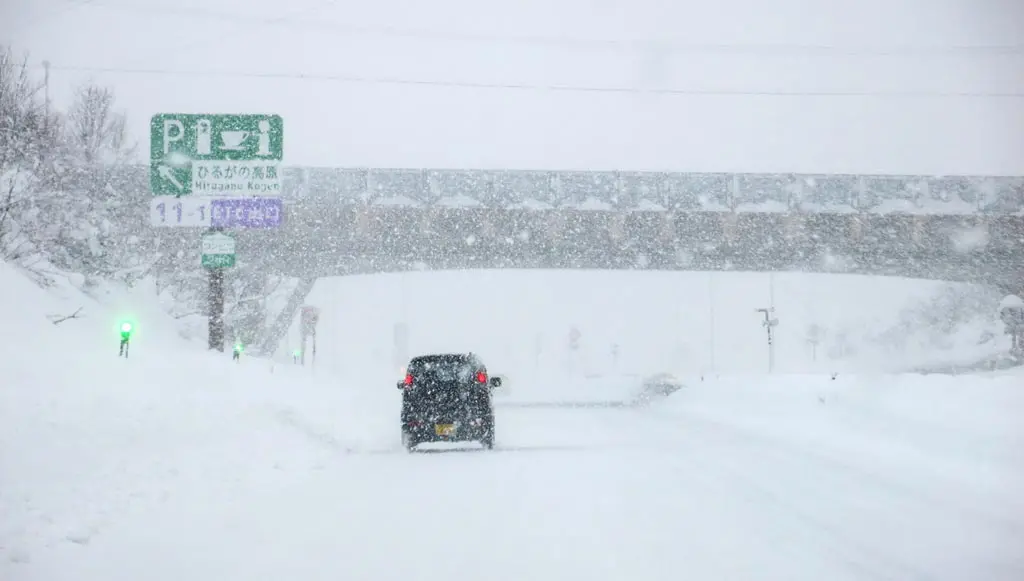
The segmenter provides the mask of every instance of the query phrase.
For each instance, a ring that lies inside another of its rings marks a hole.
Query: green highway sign
[[[283,119],[278,115],[246,114],[242,115],[204,114],[156,114],[151,119],[151,144],[150,181],[152,194],[168,196],[201,195],[224,197],[264,195],[277,197],[281,190],[281,164],[283,157]]]
[[[212,232],[203,235],[202,242],[202,250],[201,263],[203,267],[210,268],[227,268],[235,266],[235,239],[231,236],[221,232]]]
[[[235,255],[204,255],[202,257],[202,266],[206,268],[229,268],[235,266]]]

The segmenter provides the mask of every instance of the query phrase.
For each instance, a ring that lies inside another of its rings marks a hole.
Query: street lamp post
[[[771,316],[775,310],[773,306],[768,308],[760,308],[756,310],[764,315],[764,320],[761,324],[765,327],[767,334],[767,338],[769,362],[769,373],[772,373],[774,369],[774,337],[773,330],[779,323],[778,319]]]

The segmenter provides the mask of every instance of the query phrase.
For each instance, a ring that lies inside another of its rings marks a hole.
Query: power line
[[[675,53],[753,54],[761,56],[876,56],[939,57],[962,56],[1024,56],[1024,45],[995,45],[917,46],[909,45],[848,47],[814,44],[689,43],[672,40],[630,39],[595,39],[533,35],[503,35],[462,32],[441,32],[423,28],[383,27],[362,26],[321,20],[296,20],[295,17],[314,8],[279,17],[264,17],[194,8],[180,8],[172,6],[148,6],[103,2],[97,2],[93,5],[119,10],[174,15],[193,18],[197,16],[239,24],[243,23],[304,29],[337,35],[394,37],[425,40],[558,46],[572,48],[661,51]]]
[[[334,74],[257,72],[204,70],[70,66],[50,65],[51,70],[130,75],[210,77],[245,79],[269,79],[303,81],[319,81],[356,84],[395,85],[520,91],[596,93],[650,95],[709,96],[792,97],[882,97],[905,98],[997,98],[1015,99],[1024,98],[1024,92],[950,91],[837,91],[721,89],[680,88],[646,89],[624,86],[594,86],[518,83],[501,83],[416,79]]]
[[[39,22],[50,18],[59,17],[69,13],[73,12],[94,2],[94,0],[64,0],[63,4],[55,9],[38,15],[29,20],[30,21],[23,25],[25,30],[31,29]]]
[[[210,38],[199,38],[190,43],[179,45],[174,47],[175,54],[181,54],[188,50],[214,42],[223,43],[241,33],[246,31],[245,27],[239,26],[245,22],[232,17],[232,22],[236,29],[228,34],[221,34],[212,39]],[[265,24],[279,24],[285,22],[287,19],[313,12],[334,5],[337,0],[320,0],[311,6],[305,6],[292,12],[292,13],[265,19]]]

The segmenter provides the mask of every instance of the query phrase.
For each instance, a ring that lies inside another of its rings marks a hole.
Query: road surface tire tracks
[[[827,465],[836,473],[841,473],[860,482],[918,504],[927,506],[940,505],[946,510],[968,519],[984,521],[1001,529],[1004,533],[1021,538],[1021,546],[1024,546],[1024,526],[1019,522],[1001,513],[995,514],[986,509],[962,504],[950,505],[948,497],[940,496],[931,491],[900,482],[889,475],[844,461],[838,457],[815,451],[790,439],[782,438],[713,420],[702,416],[683,413],[668,415],[656,411],[648,416],[655,418],[667,426],[688,432],[697,427],[700,435],[706,437],[715,432],[713,437],[724,443],[739,443],[758,448],[762,454],[769,455],[784,462],[798,463],[798,457],[820,466]]]
[[[776,460],[786,457],[777,450],[748,434],[732,433],[727,427],[720,427],[720,433],[711,436],[707,431],[693,429],[693,424],[679,424],[682,419],[677,415],[670,417],[646,411],[641,412],[644,417],[657,419],[657,423],[667,433],[673,433],[675,441],[687,441],[693,444],[681,456],[677,447],[671,448],[667,461],[676,464],[685,475],[701,470],[721,474],[723,481],[730,481],[741,486],[750,499],[779,507],[786,514],[821,534],[815,540],[826,545],[828,549],[860,577],[868,576],[879,581],[933,581],[936,577],[923,571],[917,566],[867,545],[859,539],[845,532],[841,528],[784,496],[763,480],[764,473],[754,474],[708,453],[693,436],[720,447],[722,443],[729,447],[740,442],[747,444],[753,439],[763,454]],[[835,499],[824,497],[820,489],[803,486],[803,490],[793,490],[792,485],[800,479],[786,479],[785,486],[787,492],[802,493],[835,503]],[[780,461],[792,465],[793,457]],[[678,438],[680,432],[690,437],[682,439]]]

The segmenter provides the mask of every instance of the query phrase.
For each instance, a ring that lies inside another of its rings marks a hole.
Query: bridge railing
[[[427,237],[439,244],[481,246],[490,244],[518,246],[557,244],[583,246],[585,241],[595,246],[648,244],[658,248],[707,244],[761,248],[770,245],[799,249],[828,247],[857,249],[882,245],[893,251],[943,254],[981,250],[1017,250],[1024,235],[1024,216],[971,214],[959,215],[828,213],[803,214],[708,212],[598,212],[582,210],[498,210],[487,208],[413,208],[390,206],[366,206],[330,207],[311,200],[295,205],[285,227],[289,232],[346,239],[375,248],[391,245],[416,247]]]
[[[554,207],[606,209],[655,209],[696,210],[841,212],[966,214],[975,212],[1008,213],[1024,212],[1024,177],[814,175],[810,174],[703,174],[681,173],[446,170],[410,170],[303,168],[294,170],[288,194],[297,198],[322,198],[344,203],[435,206],[442,205],[549,208]]]
[[[1024,176],[883,176],[795,174],[698,174],[692,173],[410,169],[289,167],[283,171],[283,197],[294,200],[317,200],[340,204],[514,208],[662,209],[684,211],[783,212],[787,211],[840,213],[1007,214],[1024,213]],[[105,179],[115,188],[137,190],[142,197],[149,196],[148,168],[142,165],[109,169]]]

